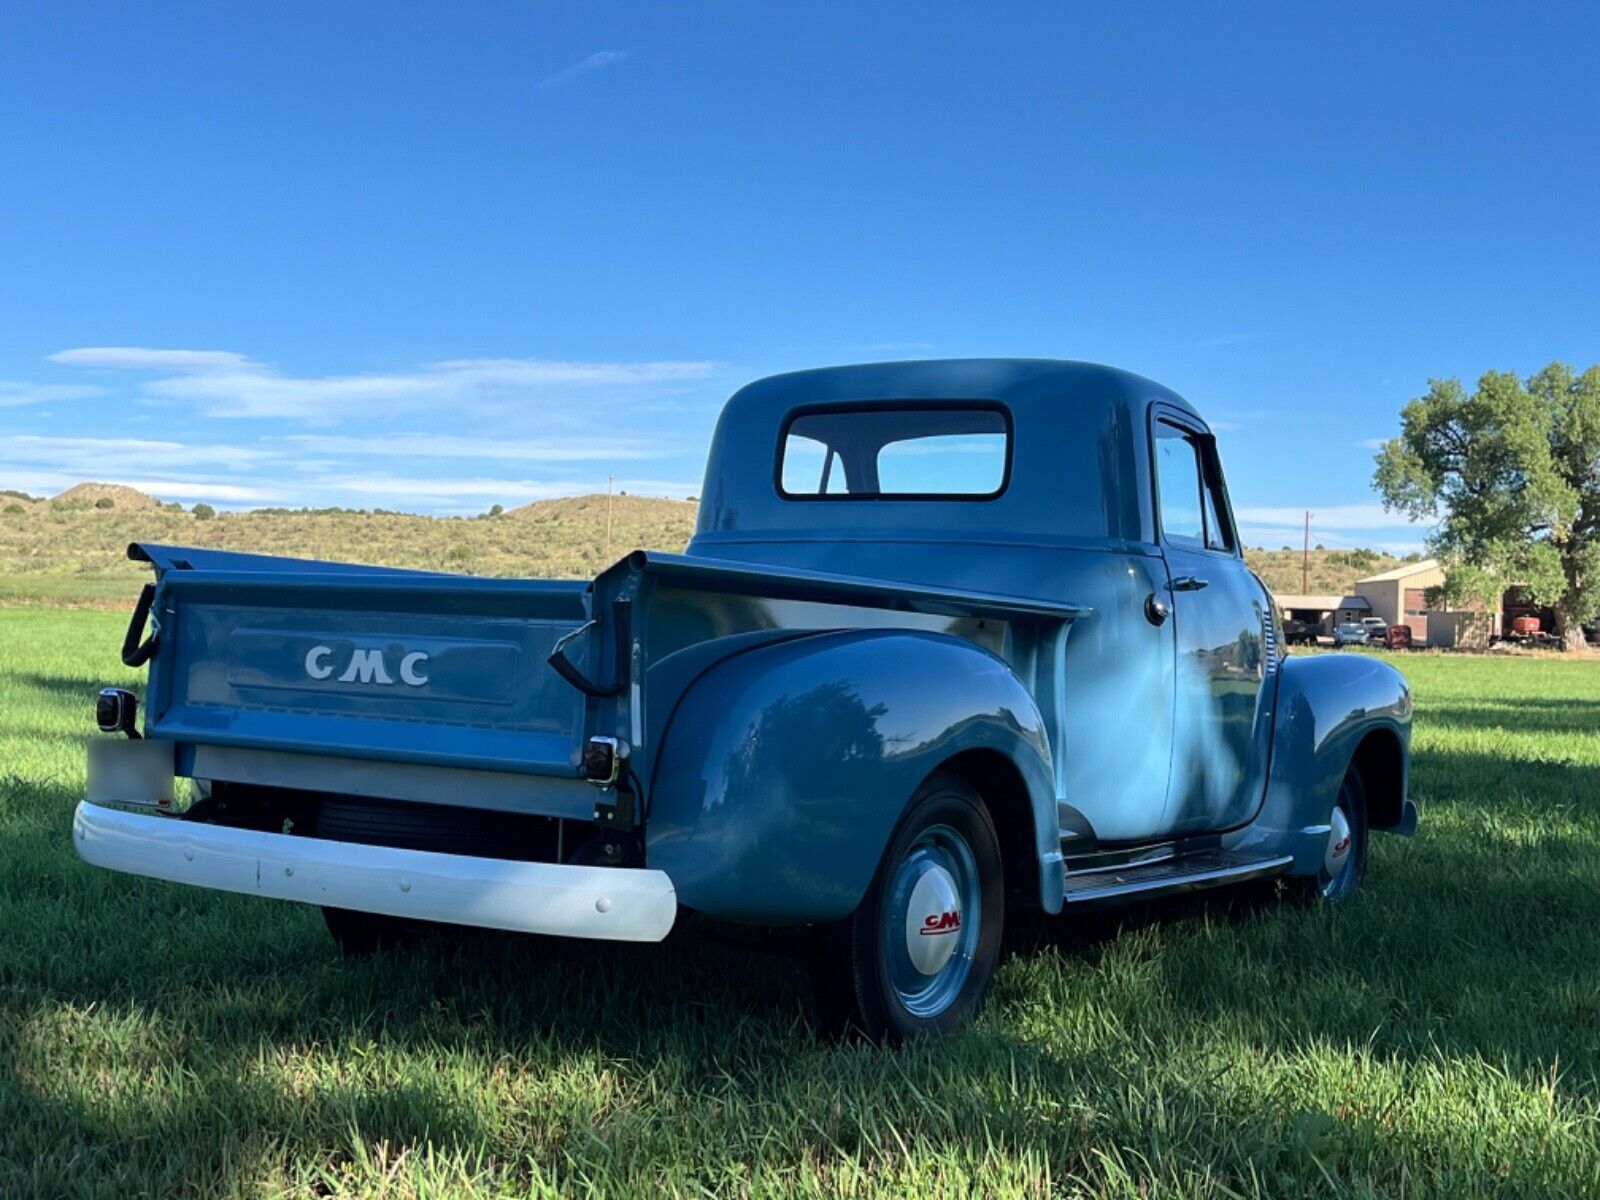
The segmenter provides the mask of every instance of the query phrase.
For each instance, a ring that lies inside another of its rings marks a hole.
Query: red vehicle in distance
[[[1410,627],[1404,624],[1391,624],[1385,629],[1381,643],[1386,649],[1394,650],[1401,649],[1409,649],[1413,647],[1413,633]]]

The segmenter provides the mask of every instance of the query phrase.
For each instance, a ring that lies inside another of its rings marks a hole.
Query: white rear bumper
[[[238,829],[123,811],[83,800],[74,815],[74,845],[85,862],[109,869],[208,888],[423,920],[550,935],[641,942],[661,941],[673,926],[677,907],[674,885],[663,871],[518,862],[340,842]]]

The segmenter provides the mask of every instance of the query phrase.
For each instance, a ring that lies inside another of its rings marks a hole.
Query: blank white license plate
[[[89,739],[86,799],[93,803],[112,805],[134,805],[158,808],[172,808],[174,793],[174,743],[164,740],[101,737]]]

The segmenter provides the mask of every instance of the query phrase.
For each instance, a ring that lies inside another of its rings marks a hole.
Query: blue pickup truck
[[[370,949],[406,926],[429,921],[590,939],[659,940],[687,917],[775,938],[804,930],[825,1014],[887,1040],[952,1029],[974,1016],[997,965],[1005,923],[1275,876],[1312,901],[1337,901],[1361,884],[1371,830],[1412,833],[1418,813],[1406,795],[1412,698],[1402,677],[1375,656],[1284,656],[1271,598],[1243,562],[1214,440],[1200,414],[1170,390],[1124,371],[1073,362],[976,360],[854,366],[781,375],[744,387],[724,407],[711,449],[697,531],[684,555],[636,551],[588,582],[474,578],[142,544],[129,551],[155,568],[123,645],[126,662],[150,665],[142,724],[131,692],[104,690],[73,842],[88,863],[155,878],[319,905],[347,950]]]

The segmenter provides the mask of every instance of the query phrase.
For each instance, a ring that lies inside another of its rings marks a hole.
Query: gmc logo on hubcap
[[[943,934],[958,931],[961,925],[961,916],[959,910],[949,910],[942,913],[927,915],[918,933],[923,936]]]

